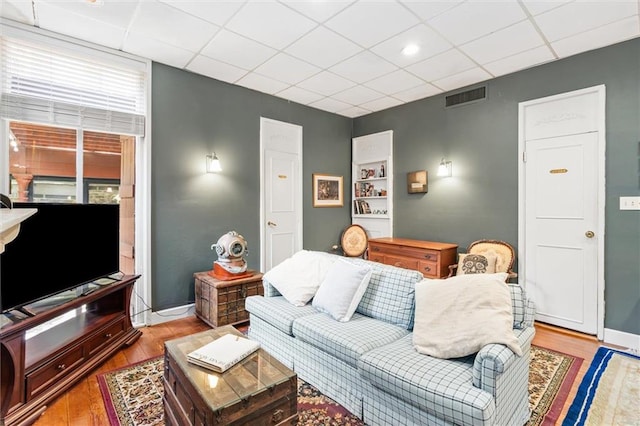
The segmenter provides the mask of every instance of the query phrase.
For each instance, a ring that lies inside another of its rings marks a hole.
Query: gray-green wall
[[[224,233],[234,229],[245,237],[249,244],[248,267],[259,270],[260,156],[259,142],[260,116],[303,126],[303,236],[305,249],[328,250],[339,241],[341,229],[350,223],[348,202],[343,208],[313,208],[311,199],[312,173],[317,172],[348,176],[350,168],[351,119],[304,106],[275,97],[159,64],[154,63],[152,81],[152,225],[151,229],[152,251],[152,307],[154,311],[184,305],[194,300],[193,272],[210,270],[217,257],[210,247]],[[220,159],[224,171],[219,174],[205,174],[205,155],[213,150]]]
[[[489,238],[504,240],[517,247],[518,241],[518,103],[529,100],[602,84],[606,86],[606,190],[605,235],[605,327],[638,335],[640,331],[640,211],[619,211],[619,196],[640,196],[640,38],[487,81],[487,100],[444,109],[444,94],[354,119],[354,137],[390,129],[394,130],[394,236],[457,243],[462,249],[476,239]],[[429,173],[428,194],[410,196],[405,189],[407,172],[426,168]],[[453,162],[453,179],[440,179],[435,176],[438,164],[442,156]]]
[[[304,243],[306,249],[327,250],[339,240],[341,230],[350,222],[348,202],[343,208],[314,209],[310,198],[311,176],[315,171],[345,176],[345,197],[350,195],[351,137],[392,129],[394,133],[394,169],[395,175],[394,228],[396,236],[458,243],[461,248],[480,237],[506,240],[517,248],[518,214],[518,102],[602,84],[606,85],[606,123],[607,129],[605,270],[606,328],[640,335],[640,211],[619,211],[619,196],[640,195],[640,38],[488,81],[488,97],[484,101],[445,110],[443,94],[352,120],[155,63],[153,67],[152,154],[152,267],[153,311],[193,302],[193,272],[210,269],[215,257],[209,246],[222,234],[234,228],[247,238],[251,252],[248,258],[250,268],[259,269],[259,122],[261,116],[303,125]],[[428,194],[406,194],[406,172],[423,169],[429,172]],[[215,175],[204,174],[204,155],[214,149],[219,156],[225,172]],[[441,156],[453,161],[454,179],[438,179],[435,174]]]

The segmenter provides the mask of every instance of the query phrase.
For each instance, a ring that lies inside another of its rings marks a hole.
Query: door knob
[[[592,238],[596,235],[595,234],[594,232],[589,230],[585,232],[585,236],[588,238]]]
[[[269,221],[267,223],[268,226],[275,226],[273,227],[277,226],[277,224],[273,222]]]

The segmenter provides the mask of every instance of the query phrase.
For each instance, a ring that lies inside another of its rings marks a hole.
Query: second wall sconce
[[[437,176],[442,177],[451,177],[452,175],[452,162],[450,161],[446,161],[444,157],[443,157],[439,165],[437,173]]]
[[[206,172],[209,173],[216,173],[222,171],[220,161],[215,153],[206,155]]]

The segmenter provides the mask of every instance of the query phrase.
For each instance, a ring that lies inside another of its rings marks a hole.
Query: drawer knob
[[[402,262],[399,261],[395,263],[394,266],[400,267],[402,266]]]
[[[282,409],[278,409],[273,413],[271,421],[273,423],[280,423],[283,418],[284,411]]]
[[[58,370],[63,370],[67,367],[66,366],[63,362],[63,364],[59,364],[57,367]]]
[[[431,259],[431,255],[429,254],[427,254],[423,256],[427,259]]]
[[[105,336],[107,338],[111,338],[112,336],[112,334],[110,333],[106,333]]]
[[[376,252],[380,251],[380,248],[376,247],[373,247],[373,251],[377,251]]]
[[[427,270],[427,272],[431,271],[431,268],[428,266],[424,268],[426,272]]]

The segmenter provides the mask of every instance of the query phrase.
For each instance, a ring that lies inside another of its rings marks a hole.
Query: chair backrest
[[[470,244],[467,249],[467,253],[484,255],[489,254],[494,254],[496,257],[496,272],[512,272],[512,269],[515,258],[515,252],[512,246],[503,241],[495,240],[479,240]]]
[[[343,231],[341,238],[341,249],[345,256],[350,257],[362,257],[365,253],[368,247],[368,237],[365,229],[361,226],[356,224],[352,224]]]

